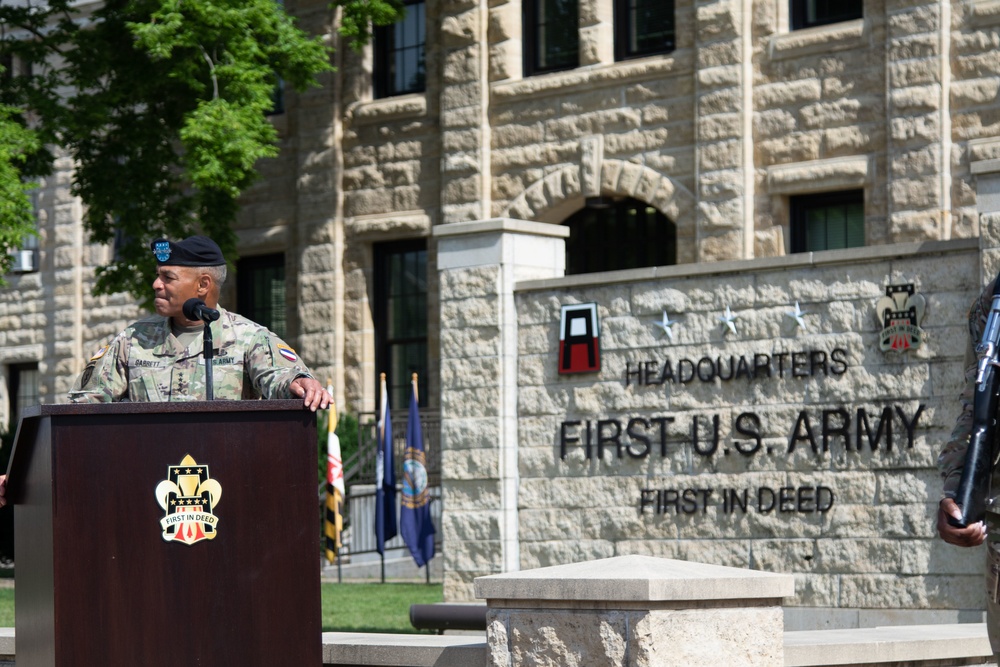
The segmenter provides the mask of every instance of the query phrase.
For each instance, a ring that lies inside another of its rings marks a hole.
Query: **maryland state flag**
[[[430,499],[424,446],[418,408],[417,385],[417,374],[412,375],[412,387],[406,436],[406,447],[404,455],[401,504],[400,517],[400,533],[418,567],[425,566],[435,555],[434,542],[435,529],[430,514]]]
[[[341,540],[341,533],[343,529],[342,509],[345,492],[342,458],[339,439],[335,432],[337,421],[336,406],[331,402],[328,419],[327,474],[326,503],[324,517],[324,551],[328,562],[333,563],[342,545]],[[332,397],[333,391],[332,383],[328,383],[328,391]]]

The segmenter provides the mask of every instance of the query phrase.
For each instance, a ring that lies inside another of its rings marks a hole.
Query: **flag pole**
[[[331,400],[328,413],[328,443],[330,435],[335,433],[338,417],[335,402]],[[337,565],[337,579],[338,583],[342,583],[342,561],[339,551],[337,547],[335,560]],[[327,386],[328,393],[333,397],[333,391],[332,378],[328,377]],[[334,492],[328,482],[327,489],[328,494]],[[337,539],[339,540],[339,534]]]
[[[414,371],[411,375],[411,382],[414,399],[417,403],[419,402],[418,381],[418,374]],[[425,583],[429,585],[430,584],[429,561],[424,565],[425,571]]]
[[[385,412],[384,407],[386,403],[386,373],[380,373],[381,411],[380,431],[379,436],[380,445],[384,442],[385,430]],[[381,583],[385,584],[385,565],[384,544],[383,549],[380,555],[380,579]],[[378,494],[379,489],[375,490]]]
[[[327,426],[328,433],[327,444],[326,497],[324,505],[324,524],[323,528],[325,556],[331,564],[336,561],[338,572],[338,582],[342,580],[342,571],[340,554],[343,525],[343,505],[346,496],[343,479],[342,460],[339,439],[335,433],[338,420],[336,405],[332,400],[328,408]],[[328,377],[327,391],[332,399],[333,393],[332,379]]]

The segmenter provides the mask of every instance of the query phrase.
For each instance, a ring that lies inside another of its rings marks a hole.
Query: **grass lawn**
[[[12,588],[0,588],[0,627],[14,627],[14,606],[15,590]]]
[[[442,602],[443,598],[443,584],[380,583],[344,583],[340,584],[321,584],[322,612],[322,631],[409,633],[417,633],[408,620],[410,604]]]
[[[322,631],[417,633],[409,621],[409,604],[441,602],[443,598],[442,584],[365,583],[321,584]],[[15,615],[15,588],[0,588],[0,627],[13,627]]]

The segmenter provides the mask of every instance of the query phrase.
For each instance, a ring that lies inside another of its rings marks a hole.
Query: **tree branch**
[[[199,46],[206,61],[208,63],[213,84],[213,99],[219,99],[219,87],[217,78],[215,72],[215,66],[213,61],[203,46],[199,45]]]

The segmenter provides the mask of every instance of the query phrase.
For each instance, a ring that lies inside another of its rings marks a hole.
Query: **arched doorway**
[[[634,198],[589,198],[585,207],[572,215],[563,223],[571,229],[566,244],[566,274],[576,274],[677,264],[676,225],[658,210],[646,203]]]

